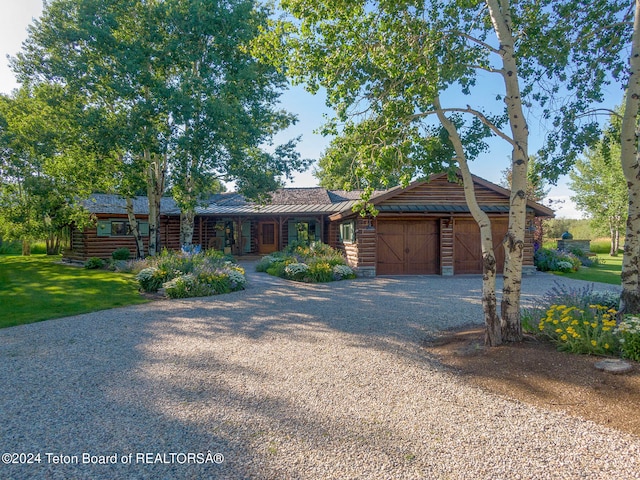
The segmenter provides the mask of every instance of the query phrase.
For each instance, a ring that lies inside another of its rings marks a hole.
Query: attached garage
[[[403,275],[426,274],[440,274],[439,251],[439,222],[435,220],[418,220],[416,221],[378,221],[377,226],[377,256],[376,271],[378,275]]]
[[[417,181],[405,188],[398,187],[382,192],[375,192],[371,199],[371,203],[378,213],[375,217],[361,218],[349,208],[330,216],[330,240],[333,245],[343,250],[350,265],[357,269],[362,276],[432,274],[445,275],[468,274],[482,274],[483,268],[480,231],[467,206],[463,187],[459,181],[450,181],[445,173],[430,176],[428,181]],[[503,243],[507,230],[510,200],[510,191],[474,175],[475,194],[481,209],[491,218],[494,250],[497,263],[497,273],[503,273],[505,261]],[[553,210],[529,200],[526,209],[526,225],[523,252],[523,271],[534,271],[533,257],[534,249],[533,228],[535,217],[553,217]],[[336,233],[347,223],[355,234],[347,240]]]
[[[454,272],[457,274],[473,274],[482,273],[483,269],[480,230],[475,220],[471,219],[456,219],[454,223]],[[504,251],[502,242],[507,232],[508,227],[508,223],[507,219],[495,218],[492,221],[492,226],[493,246],[497,264],[496,272],[502,272],[504,265]]]

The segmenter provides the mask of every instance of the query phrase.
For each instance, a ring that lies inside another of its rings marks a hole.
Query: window
[[[351,221],[344,222],[340,224],[340,240],[344,243],[351,243],[355,242],[355,220],[349,220]]]
[[[103,237],[128,236],[132,234],[129,222],[121,219],[114,219],[112,220],[99,220],[97,226],[97,237]],[[148,222],[144,222],[138,221],[138,228],[141,236],[149,236],[149,226]]]

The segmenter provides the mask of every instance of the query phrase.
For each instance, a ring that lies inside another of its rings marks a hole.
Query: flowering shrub
[[[100,269],[104,267],[104,261],[101,259],[97,257],[90,257],[84,264],[84,268],[87,269]]]
[[[577,271],[582,264],[579,258],[574,254],[559,250],[555,250],[540,248],[534,253],[534,263],[538,270],[543,271],[560,271],[562,272]]]
[[[616,329],[615,332],[619,339],[621,353],[623,357],[631,359],[631,360],[640,361],[640,317],[632,315],[626,315]]]
[[[156,267],[149,267],[143,269],[136,275],[136,279],[139,283],[142,290],[146,292],[156,292],[161,287],[167,276],[166,272]]]
[[[229,261],[229,257],[219,253],[181,253],[169,252],[165,250],[161,255],[145,260],[148,266],[139,271],[136,277],[143,291],[155,292],[162,286],[165,290],[166,295],[171,298],[181,298],[219,294],[244,289],[246,285],[246,279],[244,269]]]
[[[356,277],[354,272],[349,266],[345,265],[335,265],[333,268],[333,275],[335,280],[348,279],[352,279]]]
[[[186,255],[194,255],[202,253],[202,250],[201,245],[184,244],[181,248],[182,253]]]
[[[346,265],[346,261],[342,253],[321,242],[312,242],[308,245],[293,241],[284,251],[271,254],[262,258],[256,267],[257,271],[280,277],[298,281],[313,282],[327,282],[355,277],[354,271]]]
[[[307,274],[309,270],[309,266],[303,263],[292,263],[285,266],[284,271],[286,277],[290,279],[300,281],[304,279]]]
[[[618,344],[614,331],[616,324],[615,316],[616,310],[601,305],[591,304],[584,311],[575,306],[559,305],[553,305],[546,311],[546,316],[541,319],[538,326],[539,330],[548,337],[557,345],[559,349],[575,353],[600,354],[614,354],[617,350]]]

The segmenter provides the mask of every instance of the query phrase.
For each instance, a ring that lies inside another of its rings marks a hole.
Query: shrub
[[[115,260],[123,260],[125,261],[130,259],[131,254],[129,249],[127,248],[119,248],[112,252],[112,259]]]
[[[99,269],[103,268],[105,264],[103,260],[97,257],[90,257],[84,264],[84,268],[89,269]]]
[[[328,262],[321,258],[320,260],[312,261],[309,265],[308,275],[310,280],[313,282],[321,282],[319,283],[329,282],[334,280],[333,272],[333,268]]]
[[[136,275],[136,279],[139,283],[142,290],[146,292],[157,292],[159,289],[167,279],[167,272],[156,267],[149,267],[143,269]]]
[[[615,332],[619,340],[621,355],[626,358],[640,362],[640,317],[632,315],[626,315],[615,330]]]
[[[344,256],[341,252],[321,242],[314,241],[308,245],[303,242],[293,242],[281,252],[274,253],[262,258],[256,267],[257,271],[280,277],[298,281],[313,282],[326,282],[356,277],[353,270],[348,267]],[[336,269],[336,267],[345,267]]]
[[[534,255],[534,263],[538,270],[543,271],[563,271],[561,272],[577,271],[582,264],[580,260],[576,255],[562,251],[544,248],[540,248]]]
[[[286,265],[284,271],[286,278],[299,281],[304,281],[309,271],[309,266],[303,263],[293,263]]]
[[[164,250],[159,256],[149,258],[142,262],[135,262],[132,269],[138,269],[141,265],[145,265],[136,276],[142,290],[149,292],[156,292],[161,286],[165,288],[166,295],[171,298],[183,298],[219,294],[244,289],[246,285],[246,279],[244,269],[231,262],[232,257],[218,253],[199,253],[195,251],[177,253]]]
[[[616,325],[615,315],[616,311],[605,306],[592,304],[584,310],[574,306],[563,305],[552,305],[546,312],[546,316],[539,321],[538,329],[562,350],[574,353],[599,354],[612,354],[618,351],[618,342],[613,330]]]
[[[333,276],[335,280],[350,279],[357,278],[354,272],[349,266],[345,265],[333,265]]]

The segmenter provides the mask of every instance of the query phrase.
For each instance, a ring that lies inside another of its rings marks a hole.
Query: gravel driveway
[[[626,479],[640,478],[640,438],[574,418],[500,398],[472,386],[428,356],[420,346],[423,339],[444,329],[481,321],[480,276],[380,278],[321,285],[296,284],[253,273],[248,290],[218,297],[158,302],[0,330],[0,451],[3,462],[36,461],[28,465],[0,464],[0,479],[93,479],[210,479],[515,479]],[[532,302],[558,278],[541,274],[524,277],[525,300]]]

